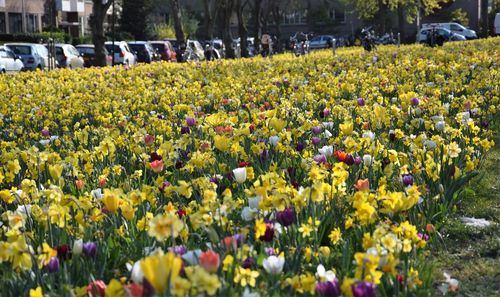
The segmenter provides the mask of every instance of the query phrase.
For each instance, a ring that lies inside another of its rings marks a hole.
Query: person
[[[269,55],[271,55],[272,45],[272,39],[270,35],[266,33],[264,34],[263,34],[261,38],[262,50],[262,56],[265,57]]]

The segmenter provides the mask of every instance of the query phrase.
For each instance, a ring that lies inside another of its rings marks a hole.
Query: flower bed
[[[187,65],[161,63],[127,69],[111,68],[29,73],[0,78],[0,214],[0,295],[101,296],[259,296],[299,295],[304,296],[412,296],[433,290],[440,281],[449,290],[457,289],[454,279],[433,280],[431,263],[426,263],[426,245],[436,237],[436,230],[458,200],[463,187],[476,173],[483,156],[493,144],[488,127],[497,114],[499,100],[498,83],[498,50],[500,38],[448,45],[436,50],[419,46],[383,47],[368,55],[357,49],[339,50],[335,57],[325,50],[299,59],[286,54],[268,59],[239,60]]]

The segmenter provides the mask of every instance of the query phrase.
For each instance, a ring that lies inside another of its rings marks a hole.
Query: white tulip
[[[247,178],[247,174],[246,167],[243,167],[239,168],[233,169],[233,173],[236,181],[241,184],[241,183],[245,182]]]
[[[78,239],[77,241],[76,239],[73,245],[72,251],[73,255],[78,255],[82,254],[83,250],[83,241],[82,239]]]
[[[440,131],[444,131],[445,127],[445,122],[443,121],[440,121],[436,122],[436,130]]]
[[[372,159],[373,159],[371,155],[367,154],[366,153],[363,157],[363,164],[366,166],[370,166],[372,163]]]
[[[329,130],[325,130],[324,133],[324,137],[327,139],[331,138],[333,135]]]
[[[329,157],[333,155],[333,146],[323,146],[322,148],[318,149],[318,150],[320,154],[326,156],[324,157]]]
[[[197,265],[199,261],[199,258],[202,252],[200,249],[196,249],[198,250],[189,251],[182,255],[182,259],[186,261],[189,265]]]
[[[362,136],[363,138],[367,138],[371,140],[372,142],[375,138],[375,134],[374,133],[370,131],[367,131],[363,133]]]
[[[285,261],[284,257],[271,256],[269,257],[263,261],[263,266],[267,273],[275,275],[280,273],[282,272]]]
[[[256,196],[252,198],[250,198],[248,199],[248,203],[250,208],[257,209],[259,209],[259,205],[261,200],[262,200],[262,196]]]
[[[102,190],[99,188],[97,189],[95,189],[91,191],[91,194],[92,198],[97,199],[101,199],[103,196]]]
[[[142,283],[144,278],[144,274],[142,270],[140,265],[140,261],[136,261],[138,262],[135,262],[132,268],[131,275],[131,279],[134,283],[138,284]]]
[[[242,210],[241,214],[241,218],[245,221],[248,221],[246,222],[253,220],[254,217],[257,212],[257,210],[250,207],[244,207]]]
[[[320,279],[320,281],[328,281],[332,282],[335,280],[336,276],[334,272],[330,270],[326,271],[325,267],[321,264],[319,264],[317,268],[316,277]]]
[[[280,137],[276,136],[272,136],[270,137],[269,138],[269,142],[273,147],[277,145],[277,144],[280,139]]]

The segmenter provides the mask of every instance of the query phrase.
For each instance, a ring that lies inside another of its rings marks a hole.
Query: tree
[[[179,5],[179,0],[170,0],[170,9],[175,31],[177,41],[179,45],[184,44],[186,41],[182,25],[181,19],[182,19],[180,6]]]
[[[262,8],[263,0],[253,0],[252,15],[252,16],[254,23],[253,34],[254,32],[254,45],[256,49],[258,49],[260,44],[260,37],[262,33],[262,22],[263,24],[262,15]]]
[[[148,38],[147,25],[147,20],[148,16],[151,11],[151,1],[147,0],[123,0],[122,12],[121,19],[121,29],[126,32],[132,34],[136,40],[144,40]]]
[[[249,0],[236,0],[236,5],[235,5],[238,22],[238,34],[240,38],[240,42],[241,56],[244,57],[248,57],[248,42],[247,40],[248,36],[248,32],[244,16],[245,7],[249,4]]]
[[[89,21],[91,28],[92,36],[92,40],[95,47],[96,64],[99,66],[106,66],[106,57],[104,51],[104,44],[106,40],[104,33],[104,21],[108,10],[114,0],[92,0],[93,6],[91,15]]]
[[[354,9],[362,19],[370,19],[385,5],[392,11],[396,11],[399,13],[403,13],[407,22],[413,23],[420,12],[422,12],[427,16],[436,10],[441,8],[442,4],[447,2],[450,0],[341,0],[346,4],[352,4]]]
[[[56,27],[57,14],[56,5],[56,1],[54,0],[45,0],[44,5],[44,10],[43,21],[46,27],[47,27],[51,30],[54,30]]]
[[[230,24],[231,26],[231,19],[234,8],[235,0],[219,0],[219,9],[222,14],[222,39],[226,49],[226,58],[230,59],[235,58],[235,53],[233,49],[232,42],[233,44]]]
[[[204,26],[205,30],[204,34],[207,39],[211,40],[213,39],[214,27],[217,18],[218,10],[216,7],[217,1],[215,0],[203,0],[204,10]]]

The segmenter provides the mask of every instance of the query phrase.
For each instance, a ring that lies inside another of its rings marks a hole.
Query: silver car
[[[69,44],[55,44],[55,55],[58,65],[58,67],[63,68],[71,68],[69,69],[84,68],[84,61],[81,55],[75,47]]]
[[[24,43],[9,43],[4,45],[9,48],[16,55],[20,57],[23,63],[26,70],[34,70],[38,69],[42,70],[48,68],[47,60],[44,58],[44,54],[38,44]]]
[[[23,70],[24,66],[22,62],[19,57],[14,54],[10,49],[4,46],[0,46],[0,74],[2,74],[16,72]]]

